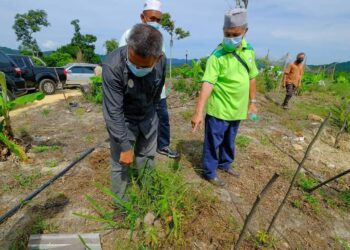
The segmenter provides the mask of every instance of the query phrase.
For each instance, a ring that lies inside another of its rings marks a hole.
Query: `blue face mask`
[[[153,68],[155,67],[153,66],[149,68],[138,68],[137,66],[130,62],[128,57],[127,56],[127,60],[126,62],[128,67],[133,74],[137,77],[143,77],[147,75],[152,72]]]
[[[227,37],[224,37],[223,41],[223,45],[224,49],[230,52],[232,52],[241,44],[243,37],[244,36],[240,36],[231,38]]]
[[[147,24],[153,27],[158,30],[159,30],[161,25],[159,23],[155,22],[147,22]]]

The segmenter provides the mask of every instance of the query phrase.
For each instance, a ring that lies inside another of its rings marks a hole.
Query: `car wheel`
[[[56,86],[55,82],[49,79],[42,79],[44,80],[40,81],[39,88],[40,91],[47,95],[51,95],[55,93],[56,89]]]

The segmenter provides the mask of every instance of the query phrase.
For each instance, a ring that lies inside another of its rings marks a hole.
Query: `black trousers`
[[[288,106],[288,104],[290,100],[295,93],[296,86],[295,88],[294,84],[287,84],[286,87],[286,96],[284,101],[282,105],[284,106]]]

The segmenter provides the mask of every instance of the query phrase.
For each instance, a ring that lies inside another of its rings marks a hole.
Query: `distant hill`
[[[19,50],[12,49],[5,47],[1,47],[0,45],[0,51],[6,54],[20,54],[19,51]]]
[[[346,62],[338,63],[336,63],[336,71],[339,72],[350,72],[350,61]],[[335,63],[330,63],[332,64],[320,65],[307,65],[311,68],[315,68],[324,67],[329,68],[329,67],[333,68]]]

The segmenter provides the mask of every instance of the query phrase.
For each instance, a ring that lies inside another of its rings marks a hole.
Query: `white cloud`
[[[55,42],[51,40],[49,40],[45,41],[42,45],[42,46],[44,49],[53,50],[57,48],[60,44]]]

